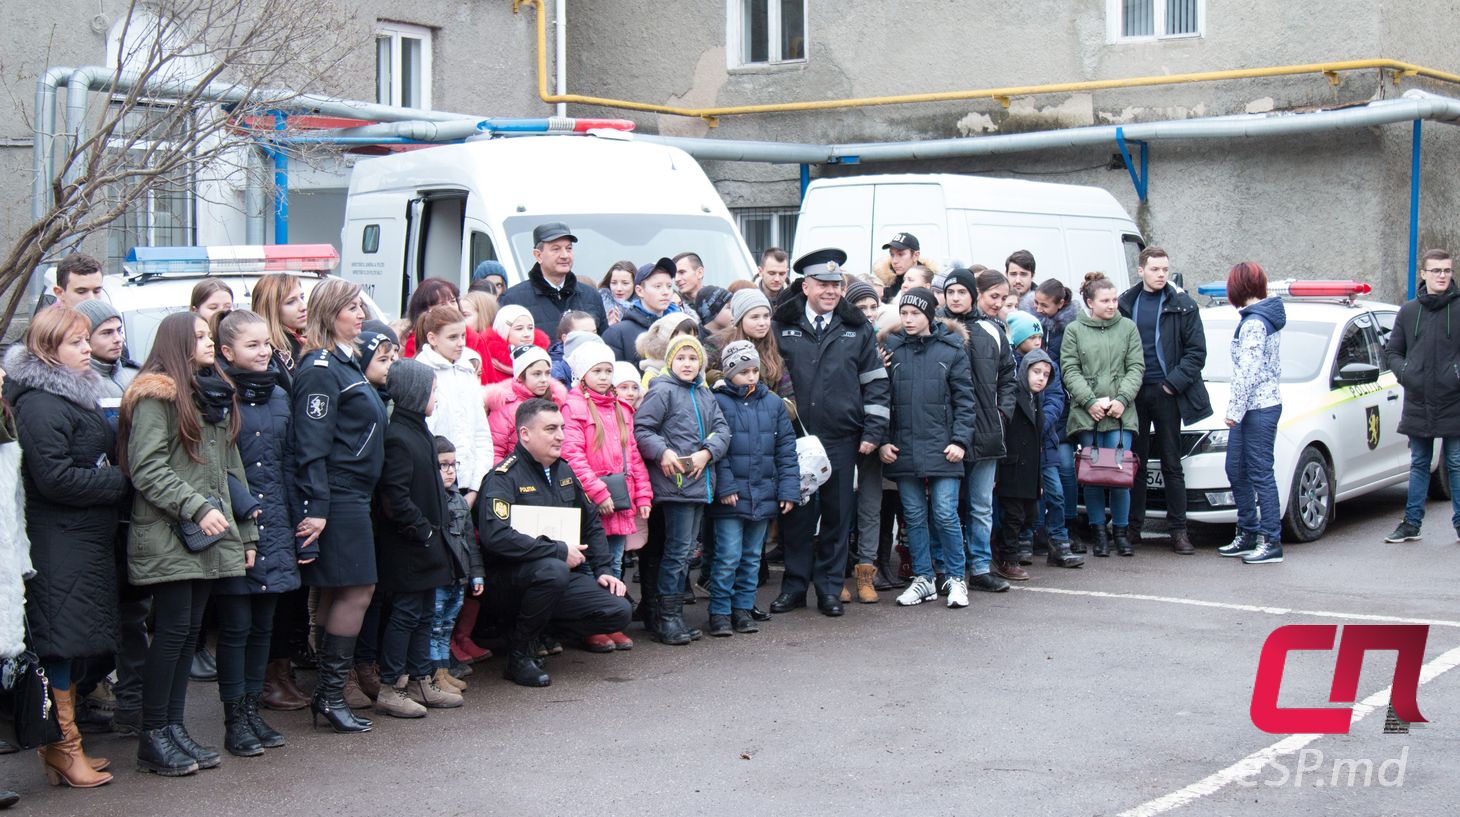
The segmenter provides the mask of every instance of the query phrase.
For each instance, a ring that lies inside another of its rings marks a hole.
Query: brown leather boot
[[[375,663],[360,663],[355,665],[356,678],[361,691],[368,697],[374,701],[378,697],[382,683],[378,667]]]
[[[309,698],[298,688],[293,679],[291,661],[287,658],[268,661],[266,668],[266,674],[260,698],[261,704],[268,709],[278,711],[293,711],[305,708],[309,702]]]
[[[455,678],[446,668],[438,668],[433,675],[433,681],[441,688],[448,691],[454,691],[459,694],[465,691],[467,687],[467,683],[463,680]]]
[[[857,564],[854,569],[854,573],[857,595],[857,601],[864,604],[876,603],[880,600],[874,585],[876,574],[876,566],[872,564]]]
[[[1174,552],[1179,555],[1194,555],[1194,548],[1185,529],[1176,529],[1171,532],[1172,547]]]
[[[67,689],[53,688],[58,720],[62,734],[62,741],[42,746],[38,751],[48,782],[54,786],[65,785],[75,788],[93,788],[111,782],[113,777],[110,773],[96,770],[98,762],[103,768],[109,763],[103,758],[90,759],[86,756],[82,747],[80,733],[75,724],[74,715],[74,686]]]
[[[362,691],[356,670],[352,667],[349,671],[343,687],[343,697],[348,707],[352,709],[362,709],[372,707],[373,701]]]

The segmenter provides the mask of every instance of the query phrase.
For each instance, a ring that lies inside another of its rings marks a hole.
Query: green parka
[[[134,490],[128,545],[128,575],[135,586],[174,581],[244,576],[246,551],[254,551],[258,537],[255,523],[250,519],[235,520],[229,490],[230,475],[241,485],[247,485],[244,467],[226,421],[218,424],[202,423],[198,452],[204,462],[193,462],[182,444],[178,431],[175,382],[165,375],[150,373],[138,376],[123,397],[124,411],[131,411],[131,430],[127,445],[127,461]],[[188,551],[176,534],[176,522],[181,518],[199,521],[210,507],[206,498],[217,497],[229,522],[229,534],[212,546],[196,554]]]
[[[1144,357],[1139,331],[1134,322],[1119,315],[1106,320],[1098,320],[1082,313],[1066,330],[1062,345],[1060,363],[1069,406],[1069,416],[1066,432],[1071,436],[1084,431],[1111,431],[1123,429],[1134,433],[1137,427],[1135,400],[1144,378]],[[1096,425],[1087,410],[1101,397],[1110,397],[1126,406],[1119,420],[1107,417]]]

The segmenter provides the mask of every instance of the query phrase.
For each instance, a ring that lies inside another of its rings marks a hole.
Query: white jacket
[[[26,532],[24,492],[20,475],[21,450],[18,442],[0,443],[0,657],[12,657],[20,654],[24,649],[25,580],[34,574],[29,554],[30,545]]]
[[[490,428],[484,406],[484,396],[480,377],[468,358],[476,354],[467,348],[453,365],[427,344],[417,352],[416,360],[435,370],[437,390],[435,411],[426,420],[431,433],[447,438],[457,447],[457,482],[464,490],[477,491],[489,470],[496,461]]]

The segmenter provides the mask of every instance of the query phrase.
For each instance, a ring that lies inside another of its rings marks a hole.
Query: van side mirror
[[[1376,383],[1379,378],[1380,371],[1379,367],[1371,364],[1356,362],[1352,362],[1341,367],[1331,383],[1336,388]]]

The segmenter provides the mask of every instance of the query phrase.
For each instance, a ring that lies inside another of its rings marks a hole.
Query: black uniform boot
[[[241,757],[251,757],[263,754],[264,748],[257,735],[255,735],[250,727],[242,698],[223,701],[225,720],[225,730],[224,747],[230,754]]]
[[[655,640],[665,644],[678,646],[687,645],[692,640],[683,620],[683,599],[680,594],[659,597],[659,610],[657,631],[651,634]]]
[[[1129,536],[1129,528],[1121,526],[1115,526],[1113,529],[1113,544],[1119,556],[1126,557],[1133,556],[1134,551],[1134,547]]]
[[[1091,550],[1093,555],[1097,557],[1108,557],[1109,553],[1110,545],[1106,527],[1102,524],[1100,525],[1091,525]]]
[[[369,731],[373,726],[372,721],[355,715],[345,702],[343,691],[346,679],[352,666],[356,637],[337,636],[321,631],[316,659],[318,666],[318,677],[313,697],[311,701],[312,723],[317,728],[319,718],[323,718],[334,731],[340,733],[352,733]]]
[[[519,685],[531,687],[545,687],[551,685],[551,680],[530,648],[523,648],[513,647],[509,652],[503,674],[505,678]]]

